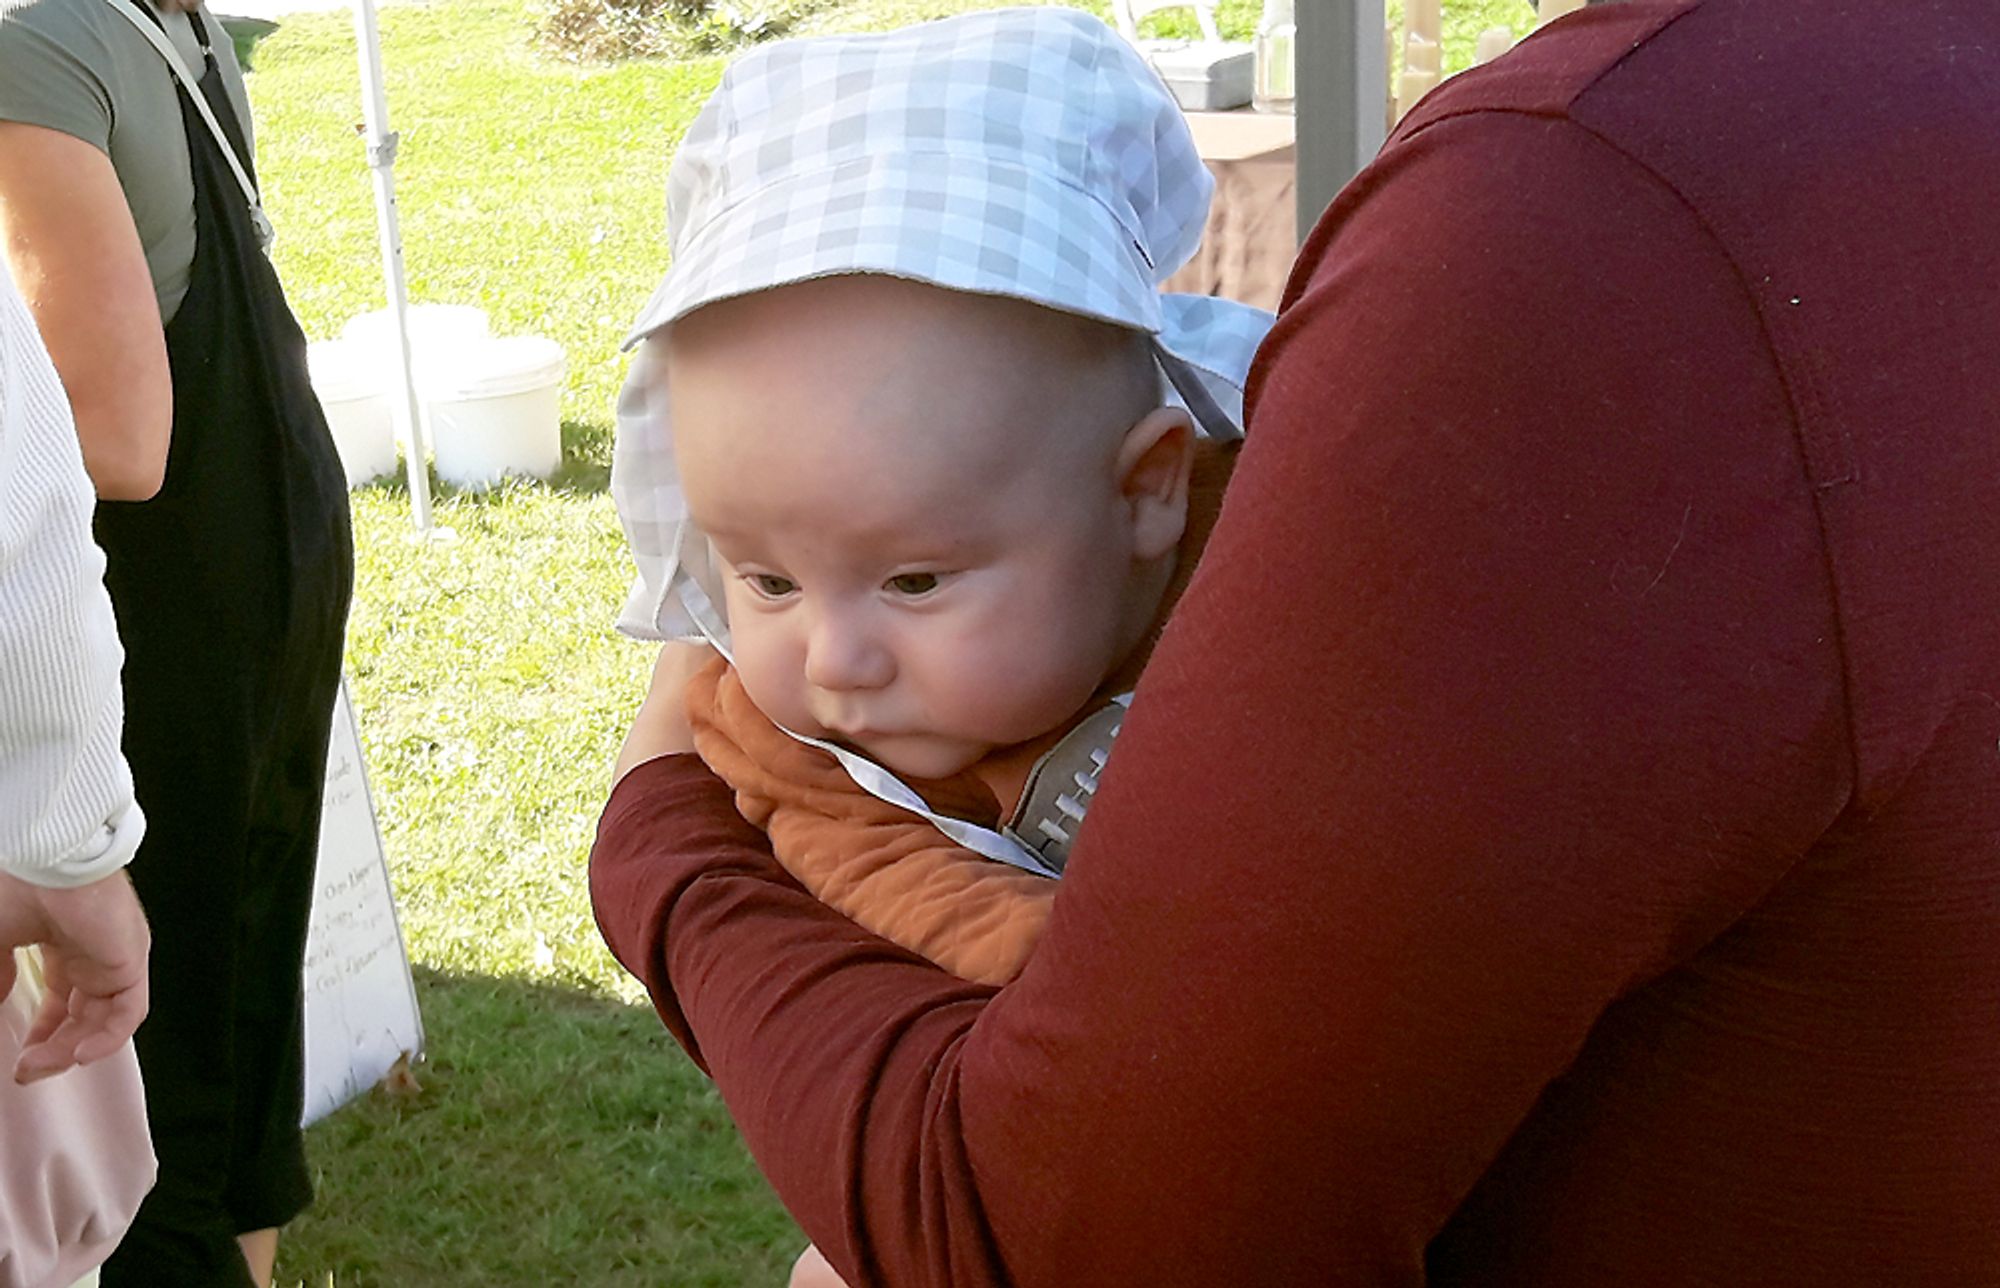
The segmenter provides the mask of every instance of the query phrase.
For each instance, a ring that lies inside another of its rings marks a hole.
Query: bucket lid
[[[420,304],[407,307],[405,315],[412,348],[428,349],[449,346],[485,338],[490,330],[488,317],[484,310],[470,305]],[[375,349],[387,349],[394,344],[393,317],[387,308],[359,315],[348,322],[341,332],[342,338]]]
[[[452,346],[436,355],[436,360],[421,374],[425,396],[432,399],[469,399],[501,397],[560,384],[566,371],[565,353],[560,343],[544,337],[521,336],[497,338],[484,338]]]
[[[346,402],[381,396],[386,392],[386,372],[368,347],[345,340],[329,340],[311,343],[308,347],[308,366],[311,383],[321,402]]]

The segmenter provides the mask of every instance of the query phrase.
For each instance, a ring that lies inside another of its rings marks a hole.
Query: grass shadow
[[[429,1041],[429,1059],[415,1071],[419,1090],[395,1096],[378,1089],[313,1127],[307,1138],[319,1199],[286,1233],[276,1283],[365,1288],[376,1285],[680,1285],[725,1288],[783,1281],[786,1266],[804,1242],[754,1167],[712,1086],[669,1039],[650,1009],[567,984],[446,973],[421,967],[414,973]]]
[[[563,450],[562,464],[548,482],[551,487],[573,492],[600,493],[608,490],[615,428],[607,421],[564,420],[561,427]]]

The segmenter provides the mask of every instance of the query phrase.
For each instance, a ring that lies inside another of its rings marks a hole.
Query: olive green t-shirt
[[[105,0],[0,0],[0,119],[51,128],[94,145],[111,159],[134,217],[164,319],[171,320],[187,290],[196,238],[189,159],[174,75],[157,49]],[[201,10],[230,99],[249,138],[248,105],[231,41],[215,19]],[[201,51],[187,14],[161,12],[164,27],[196,77],[202,73]]]

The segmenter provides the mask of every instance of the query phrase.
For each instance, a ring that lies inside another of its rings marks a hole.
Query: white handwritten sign
[[[422,1049],[423,1035],[408,959],[404,949],[349,695],[343,682],[335,714],[329,755],[314,896],[305,960],[305,1123],[312,1123],[375,1086],[405,1053],[414,1061]]]

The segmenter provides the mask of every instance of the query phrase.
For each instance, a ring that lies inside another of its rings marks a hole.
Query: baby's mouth
[[[826,740],[841,743],[856,743],[888,736],[884,731],[865,720],[815,717],[814,722]]]

